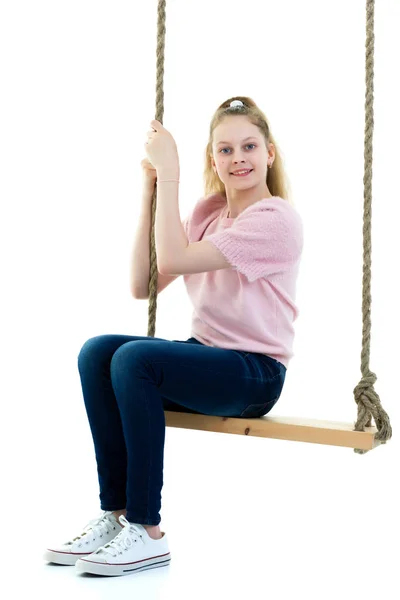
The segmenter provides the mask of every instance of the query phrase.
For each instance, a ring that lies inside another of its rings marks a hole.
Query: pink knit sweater
[[[226,199],[219,193],[200,199],[188,217],[182,221],[189,243],[205,240],[212,242],[231,264],[232,268],[194,274],[184,275],[184,280],[193,308],[191,336],[206,345],[229,349],[266,354],[287,366],[293,355],[294,328],[293,324],[299,313],[295,303],[296,283],[303,246],[303,229],[301,217],[288,201],[276,196],[263,199],[250,206],[235,218],[226,218],[228,210]]]

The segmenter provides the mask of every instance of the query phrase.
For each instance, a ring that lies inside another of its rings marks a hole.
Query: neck
[[[249,206],[265,198],[273,197],[265,183],[262,186],[258,186],[243,190],[231,189],[226,189],[225,193],[228,209],[227,218],[235,218]]]

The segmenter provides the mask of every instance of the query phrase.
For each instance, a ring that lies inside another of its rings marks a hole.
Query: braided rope
[[[159,0],[158,5],[157,34],[156,61],[156,104],[155,119],[163,124],[164,108],[164,80],[165,46],[166,20],[166,0]],[[155,241],[155,221],[157,202],[157,189],[155,185],[152,202],[151,232],[150,239],[150,265],[149,288],[148,327],[147,337],[155,337],[157,302],[158,272],[157,259]]]
[[[392,430],[388,414],[383,409],[378,395],[374,388],[377,377],[370,369],[371,313],[371,258],[372,238],[371,234],[372,218],[372,191],[373,157],[374,103],[374,22],[375,0],[366,0],[366,52],[365,73],[366,87],[365,110],[364,153],[364,205],[363,228],[363,252],[362,311],[362,337],[361,368],[362,378],[354,390],[354,396],[358,409],[357,421],[354,426],[354,431],[363,431],[365,426],[370,427],[372,417],[374,418],[377,430],[374,438],[385,444],[392,436]],[[353,450],[359,454],[363,454],[367,451],[359,449]]]

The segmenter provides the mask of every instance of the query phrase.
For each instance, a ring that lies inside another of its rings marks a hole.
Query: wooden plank
[[[378,430],[374,427],[367,427],[364,432],[353,431],[355,424],[340,422],[276,416],[265,416],[258,418],[237,418],[213,416],[171,411],[165,411],[166,426],[180,428],[269,438],[320,444],[370,450],[381,444],[373,437]]]

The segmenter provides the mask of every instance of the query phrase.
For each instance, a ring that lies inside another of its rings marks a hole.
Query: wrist
[[[174,179],[179,180],[180,176],[180,171],[179,166],[172,166],[170,167],[162,167],[161,169],[157,170],[157,180],[172,179]]]

